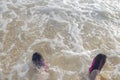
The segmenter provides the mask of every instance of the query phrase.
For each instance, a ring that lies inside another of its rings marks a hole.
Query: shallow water
[[[31,57],[34,52],[40,52],[45,59],[50,69],[49,73],[45,73],[46,80],[85,80],[84,77],[87,77],[87,73],[93,58],[99,53],[103,53],[107,55],[107,61],[104,67],[98,77],[98,80],[119,80],[120,76],[120,5],[120,0],[104,0],[106,1],[100,0],[60,0],[0,0],[0,80],[37,80],[40,78],[39,73],[33,66],[31,62]]]

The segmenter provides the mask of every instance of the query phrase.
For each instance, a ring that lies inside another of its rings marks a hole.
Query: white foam
[[[4,71],[2,70],[4,69],[0,68],[0,72]]]
[[[15,43],[14,45],[13,43],[7,51],[8,54],[15,46]]]
[[[21,27],[22,31],[29,31],[29,29],[26,23],[25,25]]]
[[[13,70],[17,71],[18,72],[18,76],[23,77],[24,77],[29,70],[29,66],[26,64],[18,64],[14,66],[13,65]]]

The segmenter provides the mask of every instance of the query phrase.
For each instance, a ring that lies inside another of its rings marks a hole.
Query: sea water
[[[102,53],[107,56],[107,60],[105,65],[99,75],[98,80],[120,80],[120,0],[0,0],[0,80],[41,80],[39,72],[34,68],[31,61],[31,57],[34,52],[40,52],[45,59],[49,67],[49,72],[44,74],[45,80],[83,80],[87,79],[88,70],[93,59],[97,54]]]

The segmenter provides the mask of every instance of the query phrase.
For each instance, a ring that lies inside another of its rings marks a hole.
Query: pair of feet
[[[89,69],[89,76],[90,80],[95,80],[96,77],[99,72],[100,72],[106,61],[106,55],[102,54],[98,54],[93,60],[91,65]],[[44,67],[46,72],[48,72],[48,66],[46,64],[44,59],[40,53],[36,52],[35,52],[32,57],[32,61],[34,65],[35,63],[35,66],[39,69],[42,67]]]

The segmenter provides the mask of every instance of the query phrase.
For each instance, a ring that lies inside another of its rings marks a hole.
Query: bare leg
[[[90,80],[95,80],[97,75],[99,74],[99,70],[93,70],[89,75]]]
[[[40,72],[42,80],[44,80],[44,74],[42,74],[42,70],[40,70]]]
[[[42,69],[38,69],[38,70],[40,73],[40,78],[42,78],[38,80],[44,80],[44,74],[42,74]]]

